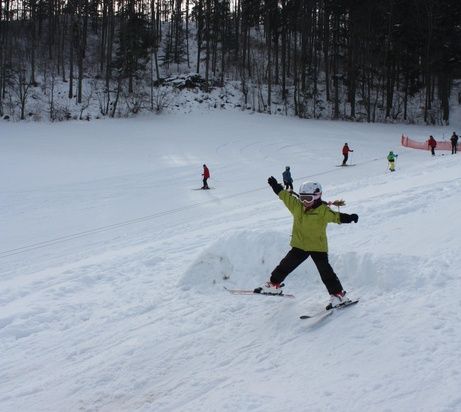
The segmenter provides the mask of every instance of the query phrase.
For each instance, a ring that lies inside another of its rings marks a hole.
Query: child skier
[[[285,190],[289,190],[293,191],[293,180],[291,176],[290,167],[288,166],[286,166],[286,168],[282,175],[283,181],[285,186]]]
[[[389,163],[389,170],[392,172],[396,171],[395,170],[395,160],[398,156],[398,155],[393,153],[393,151],[390,151],[387,157],[387,159]]]
[[[261,287],[255,289],[254,293],[283,294],[283,282],[288,275],[310,256],[313,260],[318,270],[322,280],[330,295],[330,302],[326,309],[331,308],[350,301],[345,292],[340,281],[328,261],[328,251],[326,229],[328,223],[345,223],[358,222],[358,214],[346,214],[333,211],[321,200],[322,190],[320,183],[306,182],[301,185],[298,199],[280,185],[272,175],[267,181],[273,190],[284,203],[293,216],[292,239],[290,244],[292,248],[273,271],[269,280]]]

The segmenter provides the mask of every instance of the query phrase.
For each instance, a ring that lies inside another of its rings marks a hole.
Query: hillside
[[[168,115],[124,120],[46,124],[1,124],[0,142],[1,204],[0,275],[0,410],[5,411],[243,411],[461,411],[461,362],[458,355],[460,314],[459,283],[461,222],[459,218],[461,157],[439,152],[433,159],[428,152],[399,148],[401,133],[423,140],[430,134],[448,137],[461,123],[444,128],[317,121],[217,111],[211,114]],[[292,218],[265,182],[270,174],[280,179],[286,164],[291,166],[296,188],[303,180],[318,180],[324,188],[324,200],[344,198],[348,204],[341,211],[360,215],[358,224],[328,226],[331,263],[350,295],[360,297],[360,303],[319,323],[298,320],[299,315],[319,310],[329,299],[312,262],[303,263],[286,281],[286,291],[296,295],[296,299],[232,296],[222,287],[258,287],[288,250]],[[340,150],[346,140],[354,150],[350,158],[355,167],[339,168]],[[212,191],[200,191],[202,163],[210,166]],[[390,149],[398,153],[395,173],[388,172],[385,158]]]

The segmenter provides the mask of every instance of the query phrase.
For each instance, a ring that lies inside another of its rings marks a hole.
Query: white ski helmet
[[[316,182],[311,182],[310,181],[302,183],[299,189],[299,194],[317,194],[317,193],[321,194],[322,192],[322,188],[320,184]]]

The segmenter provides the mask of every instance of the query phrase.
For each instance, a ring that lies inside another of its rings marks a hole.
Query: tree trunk
[[[75,26],[74,17],[72,13],[70,16],[70,27],[69,54],[69,84],[68,97],[69,99],[73,98],[73,92],[74,70],[74,38],[76,29]]]

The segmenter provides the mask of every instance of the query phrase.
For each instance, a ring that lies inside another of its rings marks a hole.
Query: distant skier
[[[435,149],[437,145],[437,143],[433,136],[431,134],[428,141],[428,145],[431,151],[432,156],[435,156]]]
[[[342,166],[346,166],[347,160],[348,160],[348,156],[349,152],[353,152],[353,150],[349,148],[348,143],[345,143],[343,147],[342,152],[344,158],[343,159]]]
[[[273,271],[269,280],[261,287],[255,288],[254,293],[282,294],[283,282],[288,275],[310,256],[311,256],[330,295],[330,303],[327,308],[335,307],[350,300],[346,295],[341,283],[332,268],[328,260],[328,251],[326,229],[328,223],[345,223],[358,222],[358,214],[346,214],[333,211],[328,206],[321,198],[322,192],[321,184],[314,182],[304,182],[299,189],[299,198],[293,196],[280,185],[272,175],[267,181],[273,190],[284,203],[293,216],[293,222],[292,235],[290,244],[292,248]]]
[[[293,180],[291,176],[290,167],[288,166],[286,166],[285,170],[282,175],[284,184],[285,186],[285,190],[289,190],[293,191]]]
[[[209,189],[209,187],[207,183],[207,181],[210,177],[210,173],[208,168],[204,163],[203,166],[203,174],[202,172],[203,180],[203,187],[202,185],[201,189]]]
[[[389,170],[392,172],[396,171],[395,170],[395,160],[398,156],[398,154],[394,154],[394,152],[392,151],[390,151],[387,157],[387,159],[389,163]]]
[[[456,154],[457,152],[458,137],[454,131],[450,139],[451,143],[452,150],[452,154]]]

